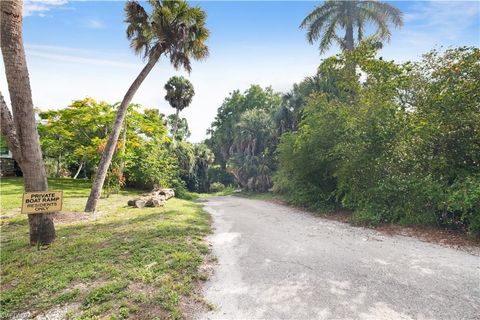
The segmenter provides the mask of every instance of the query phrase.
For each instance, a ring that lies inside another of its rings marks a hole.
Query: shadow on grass
[[[2,289],[0,303],[1,308],[0,319],[10,317],[13,313],[25,310],[45,310],[54,306],[58,300],[64,303],[78,302],[82,304],[81,311],[84,315],[97,316],[115,313],[121,306],[134,310],[142,310],[152,304],[167,311],[171,318],[180,318],[179,297],[190,292],[193,280],[197,278],[199,265],[202,261],[202,255],[209,250],[203,242],[203,237],[209,232],[208,215],[201,211],[197,205],[183,202],[175,203],[176,208],[123,209],[101,221],[83,222],[73,225],[58,225],[57,230],[57,240],[46,250],[39,251],[28,246],[27,241],[28,228],[22,224],[8,225],[3,231],[2,250],[0,254],[2,265]],[[115,284],[127,282],[116,291],[96,300],[92,296],[98,286],[105,283]],[[150,289],[148,293],[129,289],[129,284],[142,284]],[[66,291],[80,288],[78,294],[65,296]],[[91,304],[92,299],[98,303]]]

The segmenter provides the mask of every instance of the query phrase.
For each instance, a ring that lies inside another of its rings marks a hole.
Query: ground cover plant
[[[182,318],[181,304],[185,301],[198,299],[193,292],[196,281],[206,277],[198,270],[208,249],[203,240],[209,230],[209,217],[195,202],[178,199],[170,199],[164,208],[151,208],[133,209],[126,206],[126,201],[139,193],[134,190],[126,190],[101,200],[96,215],[81,213],[91,185],[87,180],[49,179],[50,190],[64,190],[64,211],[56,216],[57,239],[49,246],[38,249],[30,246],[25,235],[28,231],[27,218],[18,211],[23,190],[22,179],[8,178],[0,181],[2,214],[1,225],[1,319],[7,319],[13,315],[28,311],[32,314],[47,312],[62,306],[68,309],[67,319],[117,319],[132,318],[153,319],[157,318],[176,319]]]

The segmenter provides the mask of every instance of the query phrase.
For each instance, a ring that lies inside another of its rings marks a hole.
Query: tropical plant
[[[274,153],[276,142],[275,126],[272,116],[278,108],[281,102],[281,96],[270,88],[264,89],[257,85],[253,85],[243,94],[237,91],[233,92],[224,102],[219,111],[210,131],[211,137],[206,143],[214,150],[215,156],[219,158],[217,162],[224,171],[233,175],[236,183],[247,190],[265,192],[272,186],[272,175],[275,168]],[[224,179],[225,175],[217,173],[211,175],[222,179],[218,182],[228,182],[228,179]]]
[[[201,143],[201,144],[194,144],[195,160],[194,176],[195,178],[194,191],[199,192],[208,192],[210,188],[209,177],[209,166],[213,163],[214,159],[214,155],[212,151],[208,147],[206,144]]]
[[[0,41],[9,93],[11,102],[12,114],[8,108],[2,94],[0,93],[1,130],[14,157],[22,170],[23,174],[25,191],[30,192],[48,191],[47,178],[38,136],[28,71],[22,37],[22,1],[0,1],[0,18],[1,22]],[[55,231],[53,219],[53,214],[49,213],[41,213],[28,215],[31,245],[40,244],[50,244],[55,238]]]
[[[193,86],[190,81],[185,78],[181,76],[172,76],[167,82],[164,87],[167,93],[165,99],[168,101],[172,108],[176,109],[174,125],[173,129],[172,138],[175,142],[178,125],[179,115],[180,111],[189,106],[195,93]]]
[[[100,158],[97,151],[100,144],[105,144],[115,115],[113,106],[104,102],[98,102],[91,98],[86,98],[82,100],[77,100],[64,109],[43,111],[38,114],[40,120],[38,124],[38,129],[42,148],[44,155],[47,159],[54,159],[57,163],[57,172],[60,168],[60,164],[76,173],[74,177],[75,179],[81,170],[87,171],[91,172]]]
[[[310,43],[320,41],[319,49],[322,54],[329,49],[332,43],[336,42],[342,50],[352,50],[364,37],[365,30],[369,22],[376,26],[376,31],[372,38],[379,42],[389,40],[391,35],[389,24],[393,24],[396,28],[403,25],[402,11],[390,4],[384,2],[376,1],[342,0],[344,1],[326,0],[322,5],[318,6],[304,18],[300,26],[302,28],[307,29],[307,38]],[[344,30],[345,35],[338,34],[339,29]]]
[[[355,210],[351,221],[370,224],[394,222],[405,224],[432,224],[467,230],[473,235],[480,235],[480,117],[478,88],[480,71],[478,48],[461,47],[440,52],[433,51],[425,55],[422,62],[399,64],[375,58],[375,47],[363,41],[359,47],[325,60],[319,68],[317,89],[304,100],[301,119],[297,131],[284,133],[276,151],[278,158],[278,169],[274,177],[274,189],[283,193],[291,203],[325,210],[341,207]],[[362,78],[345,71],[344,66],[354,64],[362,71]]]
[[[124,97],[118,109],[114,125],[100,162],[85,209],[86,212],[94,212],[96,207],[117,143],[128,107],[136,92],[147,76],[159,60],[162,55],[169,57],[172,64],[177,69],[181,67],[191,72],[191,59],[199,60],[208,57],[208,49],[205,43],[209,33],[205,25],[206,13],[198,7],[192,7],[184,0],[167,1],[151,0],[149,2],[152,8],[150,14],[136,1],[128,1],[125,6],[127,29],[127,36],[135,53],[147,59],[147,63],[130,87]]]
[[[177,118],[175,114],[171,114],[166,117],[166,124],[169,132],[172,137],[175,135],[173,134],[175,127],[175,123],[176,125],[176,130],[175,139],[179,141],[183,141],[187,139],[191,136],[191,133],[189,129],[188,122],[186,118]]]

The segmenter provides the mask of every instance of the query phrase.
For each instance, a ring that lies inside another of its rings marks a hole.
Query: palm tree
[[[37,129],[28,71],[22,36],[22,13],[23,1],[0,1],[0,41],[12,111],[9,110],[1,92],[0,93],[0,105],[1,131],[6,139],[9,148],[23,173],[25,191],[30,192],[48,191],[48,184]],[[32,214],[28,216],[31,245],[40,244],[49,244],[55,240],[55,231],[52,213],[42,213],[40,214]]]
[[[399,27],[403,26],[403,14],[399,9],[387,3],[376,1],[360,1],[356,0],[340,1],[327,0],[322,5],[318,6],[304,18],[300,26],[308,30],[307,35],[308,41],[313,44],[315,41],[320,40],[320,52],[323,53],[328,50],[333,42],[336,42],[342,50],[353,50],[355,46],[354,28],[356,29],[357,43],[361,41],[364,37],[365,28],[368,22],[374,23],[377,32],[373,35],[374,39],[380,42],[389,40],[391,36],[389,24]],[[339,29],[345,30],[344,36],[338,34]]]
[[[195,157],[196,155],[195,164],[195,176],[196,180],[195,191],[202,193],[209,191],[209,184],[208,173],[210,165],[214,163],[214,155],[212,151],[203,143],[194,145]]]
[[[176,69],[182,67],[189,72],[191,71],[191,59],[200,60],[208,57],[208,49],[205,43],[209,33],[205,25],[206,13],[198,7],[190,7],[186,0],[174,0],[170,1],[154,0],[148,0],[152,10],[148,12],[136,1],[128,1],[125,6],[127,28],[126,32],[132,48],[136,54],[143,56],[147,63],[130,87],[126,93],[118,109],[112,131],[102,156],[85,210],[87,212],[95,211],[97,201],[100,196],[107,172],[113,156],[128,106],[137,90],[163,54],[168,57]]]
[[[178,126],[178,122],[179,112],[186,108],[190,104],[195,93],[193,86],[190,81],[185,78],[181,76],[172,76],[167,82],[164,87],[167,92],[165,99],[168,101],[172,108],[176,109],[173,133],[172,137],[175,142]]]
[[[273,137],[273,126],[271,117],[268,111],[260,109],[253,109],[243,112],[235,129],[233,143],[230,148],[231,157],[229,162],[228,171],[234,176],[237,183],[248,190],[263,192],[267,191],[272,185],[272,159],[267,150]]]

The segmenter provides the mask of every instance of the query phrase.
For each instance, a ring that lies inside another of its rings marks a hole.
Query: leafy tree
[[[345,0],[341,1],[327,0],[322,5],[318,6],[304,18],[300,26],[302,28],[307,29],[307,39],[312,44],[320,39],[320,52],[323,53],[328,50],[333,42],[337,43],[342,50],[353,50],[358,43],[364,38],[364,33],[368,22],[375,24],[376,32],[373,37],[377,41],[389,40],[391,35],[389,23],[400,28],[403,24],[402,12],[397,8],[387,3],[378,1],[373,1]],[[343,36],[337,33],[339,29],[346,31]],[[357,39],[355,42],[355,29]]]
[[[186,118],[178,118],[178,122],[176,119],[176,115],[175,114],[171,114],[167,116],[166,120],[166,124],[169,132],[172,137],[174,136],[173,132],[175,127],[175,124],[177,124],[177,130],[175,135],[175,139],[180,141],[184,141],[188,139],[191,135],[191,133],[189,129],[188,123]]]
[[[191,71],[191,58],[198,60],[208,57],[208,49],[205,43],[209,33],[205,25],[206,14],[198,7],[191,7],[185,0],[165,1],[149,1],[152,8],[150,14],[136,1],[128,1],[125,7],[127,30],[127,36],[135,53],[141,55],[148,60],[145,66],[127,91],[118,109],[113,127],[101,159],[88,201],[85,208],[86,212],[94,212],[108,171],[122,127],[127,109],[137,90],[163,54],[168,57],[175,68],[184,67],[187,71]]]
[[[408,63],[401,65],[375,58],[375,51],[372,45],[364,43],[354,50],[325,60],[319,68],[318,83],[331,84],[327,86],[319,86],[303,100],[302,117],[297,130],[283,134],[277,150],[279,168],[274,177],[274,189],[284,193],[291,202],[316,208],[329,209],[341,206],[354,209],[353,221],[371,224],[394,222],[409,224],[433,224],[466,229],[473,234],[480,234],[480,195],[479,164],[480,144],[478,80],[480,73],[478,48],[455,48],[443,52],[431,51],[420,63]],[[345,66],[356,64],[362,72],[362,79],[345,70]]]
[[[63,162],[69,167],[77,168],[77,173],[83,168],[92,171],[99,158],[98,150],[100,145],[104,145],[111,129],[111,124],[114,117],[114,110],[112,105],[102,102],[97,102],[91,98],[84,98],[86,99],[74,101],[71,105],[64,109],[44,111],[39,113],[40,120],[38,126],[41,144],[45,156],[60,160],[63,156]]]
[[[280,105],[281,97],[270,88],[265,89],[253,84],[243,95],[238,91],[234,91],[224,102],[220,108],[209,132],[211,136],[207,143],[214,153],[217,162],[223,170],[232,174],[235,178],[236,183],[247,189],[265,191],[271,186],[271,178],[272,172],[275,167],[273,153],[275,146],[275,137],[272,116]]]
[[[271,177],[274,169],[274,163],[272,155],[272,150],[268,148],[273,146],[272,142],[273,136],[273,127],[271,114],[264,110],[260,109],[252,109],[244,112],[241,117],[234,134],[234,140],[230,151],[232,156],[229,162],[228,169],[235,177],[239,184],[249,190],[264,192],[268,190],[272,185],[272,181]]]
[[[167,92],[165,99],[168,101],[172,108],[176,109],[176,111],[172,137],[175,142],[176,136],[178,126],[179,112],[185,108],[189,106],[195,93],[193,86],[190,81],[185,78],[181,76],[172,76],[167,82],[164,87]]]
[[[137,148],[136,152],[132,157],[131,161],[134,165],[126,168],[126,173],[129,183],[138,187],[151,188],[155,186],[160,187],[172,187],[181,184],[179,174],[179,169],[178,162],[174,154],[167,148],[163,144],[156,140],[149,141],[146,141],[141,147]]]
[[[201,143],[201,144],[194,144],[195,161],[194,176],[195,177],[193,190],[197,192],[203,193],[208,192],[210,188],[209,173],[209,167],[213,164],[214,160],[214,155],[212,151],[208,147],[206,144]]]
[[[2,94],[0,92],[0,102],[1,130],[13,155],[23,172],[25,191],[29,192],[48,191],[47,178],[41,151],[36,124],[28,71],[22,37],[22,1],[0,1],[0,18],[1,22],[0,33],[0,42],[11,103],[12,113],[8,108]],[[53,219],[53,214],[40,213],[28,215],[30,238],[30,244],[49,244],[55,240],[55,229]]]

